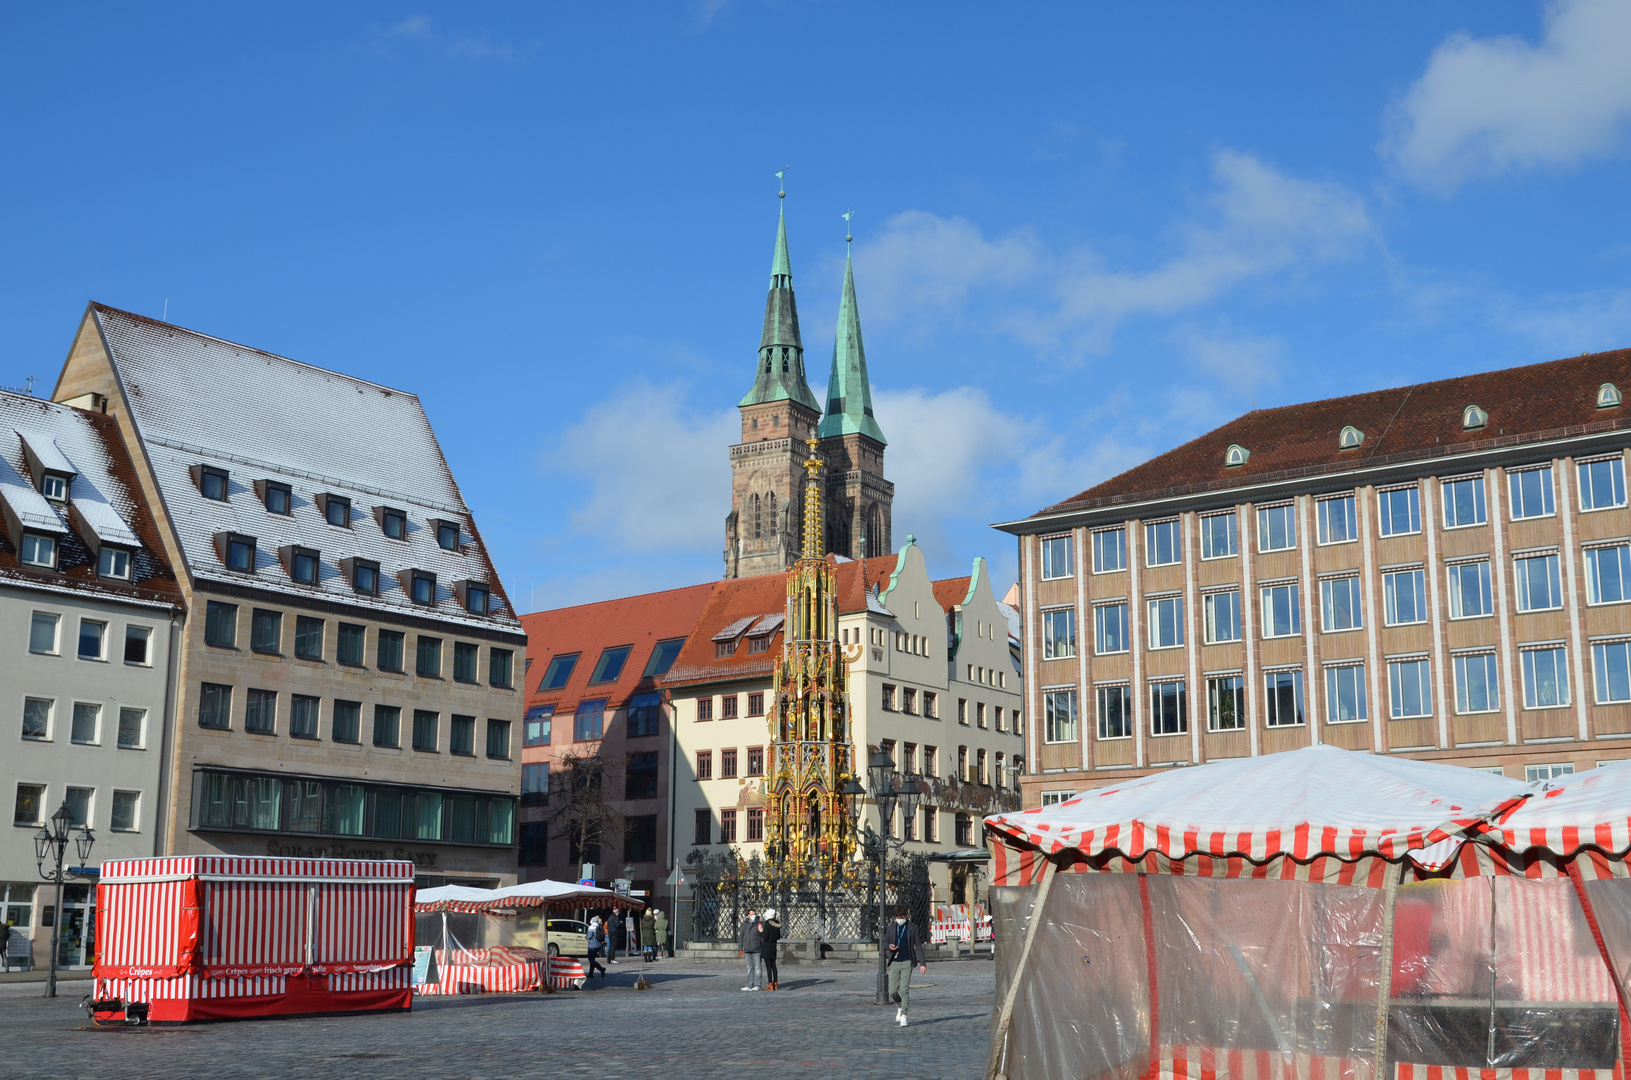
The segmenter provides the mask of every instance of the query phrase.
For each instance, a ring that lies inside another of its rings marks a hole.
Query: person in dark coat
[[[748,984],[741,989],[745,991],[760,991],[762,944],[763,922],[754,908],[749,908],[748,915],[740,930],[739,937],[739,956],[745,958],[747,967]]]
[[[769,908],[764,912],[763,927],[761,934],[761,955],[765,973],[766,987],[769,991],[779,990],[778,952],[779,944],[782,934],[782,927],[774,908]]]
[[[640,941],[645,962],[649,963],[654,961],[656,943],[655,932],[655,916],[649,907],[640,920]]]
[[[888,990],[893,1000],[899,1003],[897,1018],[899,1026],[908,1026],[909,990],[912,969],[915,965],[921,973],[926,973],[925,960],[916,925],[909,921],[907,907],[897,906],[893,923],[886,925],[883,935],[888,954],[887,977]]]

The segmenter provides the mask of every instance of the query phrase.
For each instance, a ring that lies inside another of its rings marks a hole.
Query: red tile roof
[[[959,578],[945,579],[932,582],[936,602],[949,613],[958,605],[962,604],[967,597],[972,577],[964,576]]]
[[[527,705],[554,704],[563,711],[576,705],[580,699],[606,697],[617,707],[636,692],[657,690],[657,680],[643,675],[657,642],[690,635],[718,583],[711,583],[523,615],[521,620],[528,637],[528,656],[534,660],[526,677]],[[605,647],[633,646],[619,678],[615,682],[591,687],[588,683]],[[544,692],[538,689],[553,655],[579,653],[577,663],[565,687]]]
[[[1083,510],[1337,472],[1619,429],[1631,429],[1631,404],[1600,410],[1595,405],[1600,384],[1610,382],[1631,395],[1631,349],[1623,349],[1253,412],[1042,511],[1036,516]],[[1463,409],[1476,404],[1488,413],[1487,427],[1467,431],[1462,426]],[[1361,447],[1339,451],[1338,434],[1348,424],[1365,433]],[[1235,443],[1250,451],[1245,465],[1225,467],[1225,453]]]

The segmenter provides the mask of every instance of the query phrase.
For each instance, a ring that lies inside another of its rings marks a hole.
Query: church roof
[[[852,261],[847,258],[841,304],[828,387],[827,415],[820,422],[818,433],[823,438],[855,433],[863,434],[886,446],[887,442],[874,416],[867,368],[855,294]]]
[[[756,371],[754,385],[741,400],[739,406],[766,404],[784,400],[793,401],[819,413],[820,407],[807,384],[786,235],[784,212],[779,221],[761,342],[756,359]]]

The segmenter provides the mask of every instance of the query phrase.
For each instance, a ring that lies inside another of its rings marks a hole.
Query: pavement
[[[894,1025],[894,1007],[873,1006],[876,968],[850,965],[783,967],[783,991],[743,993],[741,969],[671,960],[651,965],[623,962],[583,991],[416,999],[411,1013],[106,1029],[90,1028],[78,1003],[91,986],[84,980],[60,983],[58,999],[43,1000],[41,983],[0,984],[0,1079],[81,1077],[167,1080],[206,1075],[212,1080],[242,1077],[455,1078],[522,1077],[652,1078],[699,1080],[752,1074],[794,1078],[887,1077],[891,1080],[974,1080],[982,1075],[988,1045],[995,968],[988,962],[934,964],[913,978],[910,1027]],[[631,987],[641,973],[654,985],[645,992]]]

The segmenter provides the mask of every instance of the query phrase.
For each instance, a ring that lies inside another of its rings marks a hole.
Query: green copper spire
[[[823,438],[859,432],[887,446],[887,442],[874,417],[867,369],[855,295],[852,261],[847,258],[841,305],[828,388],[827,412],[818,428],[819,437]]]
[[[784,211],[779,219],[769,292],[753,388],[739,401],[739,406],[766,404],[781,400],[795,401],[819,413],[819,406],[807,383],[793,287],[785,224]]]

